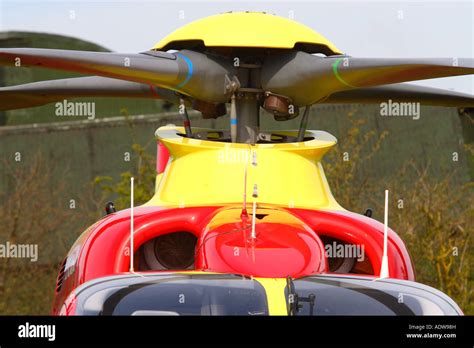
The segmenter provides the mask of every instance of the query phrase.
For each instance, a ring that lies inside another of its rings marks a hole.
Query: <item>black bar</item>
[[[0,348],[31,345],[36,346],[83,344],[128,344],[134,346],[142,344],[220,344],[230,343],[237,344],[257,343],[261,344],[276,343],[294,345],[294,344],[357,345],[375,344],[380,346],[407,344],[421,346],[447,345],[451,347],[456,346],[472,346],[474,339],[474,317],[429,316],[421,317],[375,317],[369,316],[355,317],[189,317],[79,317],[0,316]],[[26,322],[31,331],[31,325],[55,325],[55,339],[50,341],[46,338],[19,337],[19,328],[27,329]],[[455,335],[455,337],[435,337],[434,335]],[[407,335],[421,335],[421,337],[409,337]]]

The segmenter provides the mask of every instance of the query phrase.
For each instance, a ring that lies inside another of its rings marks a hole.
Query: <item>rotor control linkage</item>
[[[179,112],[182,116],[183,120],[183,126],[185,130],[186,137],[191,138],[193,137],[192,131],[189,118],[185,104],[184,99],[180,97],[180,101]]]
[[[300,142],[304,141],[305,132],[307,128],[308,118],[311,105],[307,105],[305,108],[304,114],[303,114],[300,125],[297,137],[297,142]]]

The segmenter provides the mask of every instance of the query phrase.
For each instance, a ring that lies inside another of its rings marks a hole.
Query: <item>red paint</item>
[[[242,216],[242,210],[240,206],[234,207],[197,207],[183,208],[137,207],[134,212],[135,228],[134,239],[135,251],[147,241],[160,235],[180,231],[186,231],[194,234],[198,239],[195,264],[197,270],[265,277],[299,277],[311,274],[328,273],[324,246],[319,237],[323,236],[332,237],[350,243],[364,245],[366,255],[370,260],[376,276],[379,274],[383,244],[383,225],[375,220],[351,212],[332,212],[303,209],[285,209],[269,206],[265,207],[270,218],[265,217],[256,220],[256,240],[251,240],[251,225],[252,215]],[[69,264],[73,266],[54,300],[53,314],[59,314],[64,303],[72,303],[72,299],[65,298],[82,283],[104,276],[128,272],[130,259],[129,247],[130,243],[130,210],[124,210],[107,216],[92,226],[81,236],[68,254]],[[388,251],[390,276],[394,278],[414,280],[414,273],[410,258],[403,242],[393,231],[389,230]]]
[[[251,217],[239,221],[241,213],[240,209],[235,209],[235,222],[222,224],[203,233],[200,242],[201,246],[197,255],[196,264],[205,270],[228,273],[262,277],[286,277],[290,275],[296,277],[324,272],[327,270],[323,244],[317,235],[303,223],[288,225],[279,223],[265,222],[266,216],[256,224],[256,240],[251,239]]]
[[[158,142],[157,145],[157,161],[156,168],[157,174],[163,173],[168,163],[170,156],[169,150],[160,142]]]
[[[371,218],[350,212],[330,212],[299,209],[289,209],[296,215],[309,225],[317,234],[335,238],[351,243],[364,245],[366,255],[371,261],[375,273],[378,277],[380,271],[383,246],[383,224]],[[393,230],[388,229],[388,251],[389,271],[390,277],[394,278],[410,280],[415,280],[414,272],[408,252],[403,242],[400,238]]]
[[[108,215],[94,225],[80,237],[80,243],[75,244],[68,255],[78,246],[81,251],[75,265],[75,271],[64,281],[61,291],[57,293],[53,305],[53,313],[58,313],[66,296],[79,285],[90,280],[109,275],[127,272],[129,268],[130,258],[129,248],[130,244],[130,211],[127,209]],[[199,236],[208,219],[208,216],[218,208],[214,207],[178,208],[137,207],[134,211],[134,245],[135,251],[146,241],[163,234],[179,231],[187,231]]]

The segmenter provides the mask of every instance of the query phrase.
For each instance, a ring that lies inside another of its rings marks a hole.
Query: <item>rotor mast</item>
[[[237,122],[236,127],[236,137],[235,142],[241,143],[256,144],[258,140],[260,122],[259,118],[260,114],[260,108],[263,91],[261,87],[260,73],[261,65],[257,64],[241,63],[239,58],[234,58],[234,64],[237,69],[237,75],[240,85],[238,89],[234,94],[235,109],[236,114],[234,118]]]
[[[260,102],[257,94],[246,92],[237,92],[235,101],[236,107],[237,131],[237,137],[236,142],[241,143],[255,144],[258,140],[259,128],[259,120]]]

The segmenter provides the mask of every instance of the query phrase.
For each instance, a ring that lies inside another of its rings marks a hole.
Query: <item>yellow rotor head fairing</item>
[[[149,206],[207,206],[243,203],[245,170],[247,169],[245,191],[250,203],[253,194],[254,184],[258,185],[258,204],[270,204],[288,207],[329,210],[344,210],[333,198],[322,167],[321,159],[336,143],[336,139],[328,133],[321,131],[307,131],[306,136],[313,138],[304,142],[259,144],[254,145],[237,143],[230,143],[189,138],[182,136],[184,129],[180,127],[160,127],[156,133],[156,137],[169,150],[171,157],[163,174],[157,175],[156,194],[144,205]],[[196,131],[203,131],[203,128],[192,128]],[[291,132],[279,132],[283,134],[294,134]],[[258,163],[255,167],[252,162]]]
[[[308,53],[323,53],[327,55],[341,54],[340,50],[324,37],[310,28],[292,20],[270,14],[253,12],[239,12],[237,13],[228,13],[216,15],[195,21],[178,29],[163,39],[154,46],[153,50],[161,50],[193,48],[200,44],[206,47],[235,47],[289,49],[297,48]]]

